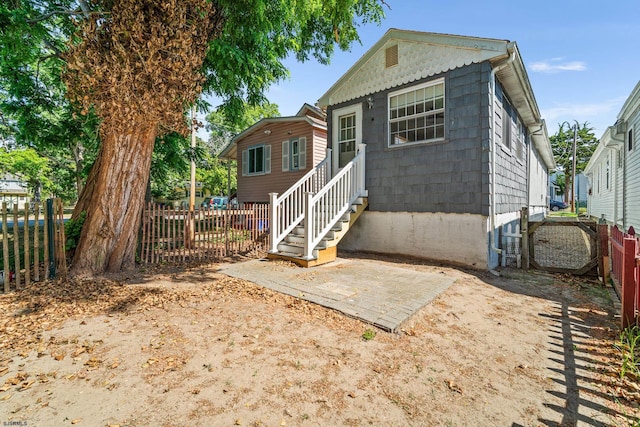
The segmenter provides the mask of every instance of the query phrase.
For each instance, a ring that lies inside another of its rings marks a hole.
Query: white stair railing
[[[360,197],[366,197],[367,193],[365,187],[365,144],[359,144],[356,156],[345,166],[319,191],[315,195],[310,192],[306,193],[304,203],[306,215],[305,226],[304,252],[303,258],[308,260],[313,259],[313,249],[350,208],[353,203]]]
[[[270,230],[270,253],[278,253],[277,246],[305,217],[305,206],[304,197],[306,193],[316,193],[325,186],[331,177],[331,149],[328,149],[326,158],[313,169],[306,174],[279,197],[277,193],[270,193],[270,215],[271,219]]]

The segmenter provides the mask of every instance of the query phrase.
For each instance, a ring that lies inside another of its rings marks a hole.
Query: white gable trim
[[[506,57],[509,41],[399,30],[391,29],[339,80],[319,99],[319,105],[323,107],[337,104],[419,80],[453,69],[474,63],[478,63],[499,57]],[[385,54],[386,48],[398,45],[399,64],[392,67],[386,68]]]

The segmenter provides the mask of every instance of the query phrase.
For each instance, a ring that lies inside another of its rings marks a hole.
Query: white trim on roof
[[[319,99],[319,106],[324,107],[337,104],[435,75],[453,69],[474,63],[478,63],[498,57],[506,57],[508,41],[402,30],[391,29],[370,49]],[[398,45],[399,64],[388,68],[385,64],[385,50],[393,45]]]

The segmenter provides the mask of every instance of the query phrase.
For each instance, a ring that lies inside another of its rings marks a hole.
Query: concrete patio
[[[273,290],[318,304],[338,311],[371,324],[386,331],[396,332],[404,322],[451,285],[456,280],[443,274],[422,271],[409,265],[396,265],[391,262],[370,259],[350,258],[339,258],[334,262],[310,269],[298,267],[292,263],[263,259],[223,265],[218,272],[234,277],[250,281]]]

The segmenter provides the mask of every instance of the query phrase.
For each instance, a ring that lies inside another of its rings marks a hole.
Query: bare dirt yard
[[[620,337],[609,292],[596,283],[575,278],[505,270],[499,278],[487,273],[414,260],[379,258],[378,262],[450,275],[457,282],[406,322],[399,334],[388,334],[340,313],[218,273],[216,264],[176,270],[147,270],[107,279],[56,281],[0,296],[0,422],[2,426],[369,426],[638,426],[640,395],[637,381],[620,378],[621,355],[615,346]]]

